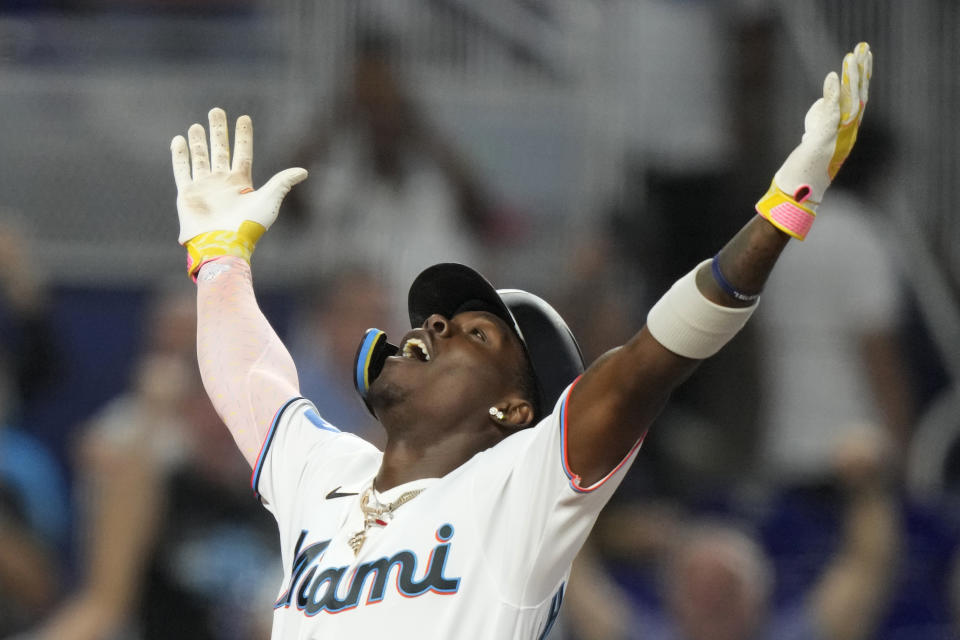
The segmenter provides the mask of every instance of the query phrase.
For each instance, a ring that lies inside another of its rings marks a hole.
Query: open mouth
[[[416,360],[423,362],[430,362],[430,355],[426,343],[421,339],[414,337],[409,337],[403,344],[400,355],[404,358]]]

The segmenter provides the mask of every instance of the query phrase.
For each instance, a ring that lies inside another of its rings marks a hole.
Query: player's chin
[[[406,398],[409,394],[409,390],[404,388],[401,384],[390,379],[388,368],[386,364],[382,373],[373,382],[367,392],[367,400],[379,418],[384,412],[403,403]]]

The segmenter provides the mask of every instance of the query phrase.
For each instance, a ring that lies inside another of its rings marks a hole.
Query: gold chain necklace
[[[365,541],[368,530],[375,525],[385,527],[393,518],[393,512],[401,506],[408,502],[421,493],[424,489],[411,490],[402,494],[394,501],[386,505],[377,504],[373,506],[370,505],[370,500],[373,495],[373,490],[372,486],[365,490],[361,499],[360,506],[364,516],[364,522],[363,529],[347,541],[357,557]]]

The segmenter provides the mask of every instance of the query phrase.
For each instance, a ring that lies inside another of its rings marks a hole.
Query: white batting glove
[[[812,105],[805,117],[805,132],[799,146],[795,148],[775,175],[769,191],[756,203],[756,211],[779,229],[800,240],[804,239],[812,224],[823,195],[852,149],[868,98],[868,87],[872,72],[872,54],[867,43],[861,42],[843,60],[841,80],[834,71],[826,76],[823,87],[823,96]]]
[[[252,121],[246,114],[237,119],[235,132],[236,138],[232,166],[230,160],[226,114],[221,108],[214,108],[209,112],[210,144],[209,155],[203,125],[193,124],[188,130],[189,145],[182,135],[175,136],[171,144],[173,171],[178,191],[177,206],[180,225],[179,243],[187,248],[187,271],[193,278],[205,262],[226,255],[237,256],[249,261],[257,241],[276,219],[281,202],[292,187],[307,177],[307,170],[300,168],[292,168],[279,172],[258,189],[253,190],[251,173],[253,156]]]

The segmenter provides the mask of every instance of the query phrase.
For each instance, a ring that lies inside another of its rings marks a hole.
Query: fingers
[[[212,108],[208,115],[210,139],[211,169],[213,173],[227,173],[230,169],[230,158],[227,121],[225,112],[220,108]]]
[[[851,119],[851,115],[855,115],[859,109],[859,70],[854,53],[847,53],[843,60],[840,88],[839,103],[841,115],[841,122],[847,122]]]
[[[187,143],[183,136],[179,135],[172,140],[171,145],[172,164],[175,182],[179,192],[191,182],[190,159]]]
[[[195,181],[209,175],[210,171],[206,139],[205,132],[203,126],[195,123],[188,130],[188,137],[193,175],[192,176]]]
[[[853,51],[845,56],[843,62],[840,98],[841,122],[846,123],[859,116],[862,108],[867,103],[869,81],[872,74],[872,53],[867,43],[861,42],[855,46]]]
[[[245,184],[252,184],[253,137],[253,131],[252,122],[249,116],[243,115],[238,118],[235,130],[235,142],[232,172],[243,178]]]
[[[860,81],[859,94],[859,98],[862,103],[866,103],[868,98],[868,92],[869,82],[872,77],[873,56],[868,44],[864,42],[860,42],[854,49],[854,55],[856,59]]]
[[[208,116],[210,135],[210,148],[208,152],[206,133],[202,125],[194,124],[189,128],[186,141],[182,136],[176,136],[171,143],[171,149],[174,173],[177,188],[181,189],[191,181],[200,179],[212,173],[226,173],[231,171],[239,175],[247,186],[252,183],[252,123],[248,115],[238,117],[232,170],[229,145],[229,130],[225,111],[217,106],[209,111]]]

